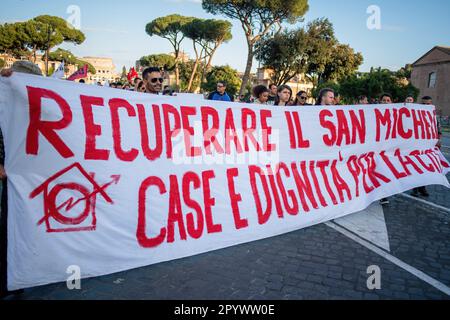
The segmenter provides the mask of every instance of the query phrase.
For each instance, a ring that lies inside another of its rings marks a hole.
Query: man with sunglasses
[[[156,67],[147,67],[143,72],[143,79],[146,90],[145,92],[147,93],[154,94],[159,94],[162,90],[162,85],[164,80],[161,73],[160,69]]]

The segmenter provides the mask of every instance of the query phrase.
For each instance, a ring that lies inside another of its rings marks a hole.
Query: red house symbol
[[[113,204],[113,200],[108,195],[105,191],[111,184],[117,184],[120,179],[120,175],[111,175],[112,181],[100,186],[94,179],[94,174],[89,175],[79,163],[75,163],[70,166],[58,172],[49,178],[42,184],[30,193],[30,200],[43,193],[43,199],[44,217],[39,220],[37,224],[39,225],[45,222],[48,233],[57,232],[65,232],[92,231],[96,229],[96,219],[95,208],[98,194],[109,203]],[[66,176],[82,178],[83,183],[67,181],[64,180]],[[68,197],[68,199],[59,204],[61,197]],[[78,194],[77,199],[74,199],[74,194]],[[75,215],[72,213],[76,211]]]

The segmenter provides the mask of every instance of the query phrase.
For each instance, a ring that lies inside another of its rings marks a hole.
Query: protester
[[[221,81],[217,83],[217,90],[213,92],[208,96],[208,100],[223,101],[234,101],[233,97],[231,97],[227,94],[226,90],[227,86],[226,82],[222,81]]]
[[[410,95],[406,97],[405,102],[406,103],[414,103],[415,101],[414,102],[414,97],[413,97]]]
[[[139,92],[146,92],[146,88],[144,83],[145,82],[141,80],[141,81],[138,82],[136,88],[136,90],[134,91]]]
[[[269,89],[267,89],[267,87],[263,85],[258,85],[253,88],[253,95],[255,99],[254,102],[256,104],[260,104],[267,105],[268,103],[267,104],[269,97]]]
[[[335,97],[334,96],[335,93],[333,89],[329,88],[323,88],[319,93],[316,105],[332,105],[336,104],[334,102]]]
[[[277,85],[273,84],[270,84],[269,87],[269,92],[268,105],[274,105],[278,94],[278,89]]]
[[[161,73],[160,69],[156,67],[147,67],[143,72],[143,80],[146,88],[146,92],[150,94],[159,94],[162,90],[162,85],[164,80]]]
[[[367,96],[363,95],[362,95],[358,97],[358,104],[365,105],[369,104],[368,103],[368,99]]]
[[[420,187],[414,188],[411,194],[413,196],[418,198],[419,194],[425,197],[429,197],[430,196],[425,186]],[[433,104],[432,99],[430,96],[425,96],[420,100],[422,100],[421,104],[427,105],[431,105]],[[438,142],[436,146],[439,148],[441,147],[441,141],[440,143],[441,135],[441,131],[440,124],[441,123],[437,122]]]
[[[274,105],[277,106],[289,106],[291,101],[292,93],[292,89],[287,85],[282,85],[278,87],[277,92],[277,96]]]
[[[134,77],[133,83],[134,87],[134,91],[138,91],[138,86],[142,81],[142,79],[138,77],[136,77],[135,79]]]
[[[380,97],[379,101],[381,101],[378,103],[383,104],[392,104],[393,99],[391,94],[387,93],[383,93]]]
[[[295,106],[306,106],[311,105],[306,102],[308,98],[307,92],[302,90],[303,91],[299,91],[296,95],[296,98],[293,104]]]
[[[392,104],[393,99],[391,94],[387,93],[383,93],[380,97],[379,102],[380,100],[380,104]],[[383,198],[380,200],[380,204],[382,205],[389,204],[389,199],[387,198]]]

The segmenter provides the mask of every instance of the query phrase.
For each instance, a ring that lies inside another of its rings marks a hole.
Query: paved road
[[[391,203],[383,208],[389,246],[389,250],[378,247],[333,223],[318,225],[283,235],[195,256],[96,278],[82,280],[81,290],[68,290],[65,283],[56,284],[28,289],[22,294],[7,299],[177,299],[185,300],[198,299],[334,299],[450,299],[450,191],[442,186],[431,186],[431,196],[423,201],[400,195],[391,198]],[[371,290],[367,289],[367,267],[377,265],[381,272],[381,290]]]

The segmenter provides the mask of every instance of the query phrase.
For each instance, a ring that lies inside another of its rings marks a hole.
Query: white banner
[[[445,175],[450,167],[435,145],[437,141],[436,116],[433,106],[411,104],[354,106],[273,107],[192,99],[187,96],[165,97],[14,73],[12,77],[0,79],[0,124],[5,140],[8,183],[8,286],[10,290],[66,281],[68,266],[79,266],[83,278],[103,275],[188,256],[281,234],[323,222],[365,209],[374,201],[423,185],[438,184],[450,187]]]

